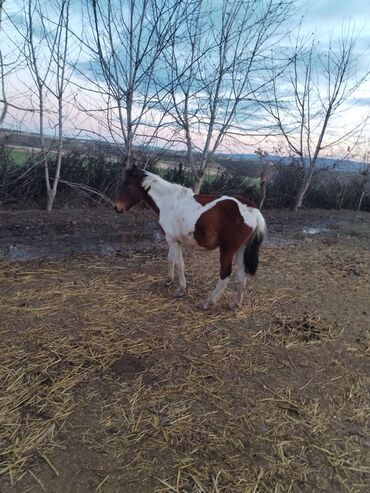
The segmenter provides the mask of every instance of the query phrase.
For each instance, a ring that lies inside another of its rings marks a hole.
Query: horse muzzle
[[[114,210],[118,213],[123,213],[125,210],[126,209],[122,206],[118,206],[117,204],[115,205],[114,206]]]

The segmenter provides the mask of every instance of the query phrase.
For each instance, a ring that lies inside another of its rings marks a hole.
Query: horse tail
[[[245,273],[248,274],[255,275],[258,267],[259,259],[259,250],[262,243],[264,239],[266,231],[266,224],[264,219],[261,213],[258,209],[254,209],[257,216],[257,225],[251,236],[248,241],[244,253],[244,259]]]

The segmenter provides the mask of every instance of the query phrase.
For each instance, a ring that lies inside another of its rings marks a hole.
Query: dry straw
[[[0,400],[0,486],[33,484],[36,489],[49,491],[42,470],[44,465],[56,482],[64,474],[58,452],[70,446],[98,457],[88,473],[94,482],[96,491],[113,491],[119,484],[130,484],[133,491],[190,493],[315,491],[366,491],[367,473],[364,426],[369,415],[365,378],[356,366],[366,354],[364,346],[343,340],[344,325],[329,320],[318,310],[305,311],[289,308],[293,298],[299,303],[302,294],[294,285],[300,273],[300,262],[287,250],[279,249],[280,268],[289,261],[297,266],[295,281],[291,270],[286,270],[288,281],[279,283],[273,273],[276,250],[267,249],[263,261],[267,274],[255,281],[243,309],[236,313],[226,310],[226,303],[206,313],[196,310],[195,304],[214,282],[216,265],[215,256],[206,256],[189,265],[189,298],[181,301],[174,300],[162,284],[163,256],[151,253],[106,259],[75,259],[67,262],[39,264],[3,264],[0,271],[2,320],[0,358],[1,395]],[[333,371],[326,356],[331,353],[340,354],[347,343],[357,360],[338,360]],[[310,296],[317,288],[312,284]],[[196,271],[200,261],[203,269]]]

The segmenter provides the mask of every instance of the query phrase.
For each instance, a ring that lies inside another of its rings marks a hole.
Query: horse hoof
[[[205,301],[200,303],[196,306],[200,309],[203,310],[207,310],[209,306],[209,305],[208,301]]]
[[[184,296],[185,295],[185,291],[183,289],[179,288],[175,291],[174,296],[176,298],[180,298]]]
[[[228,307],[231,311],[232,310],[240,309],[241,308],[241,304],[235,301],[230,303],[229,302]]]

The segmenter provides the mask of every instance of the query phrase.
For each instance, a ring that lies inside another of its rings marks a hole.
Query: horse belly
[[[194,238],[194,231],[195,225],[193,220],[189,220],[188,218],[179,216],[181,217],[164,217],[159,220],[168,240],[178,242],[184,246],[192,247],[198,245]]]
[[[197,243],[194,237],[194,224],[189,222],[184,219],[184,220],[180,221],[178,225],[177,226],[177,233],[180,243],[185,246],[192,247],[197,245]]]

